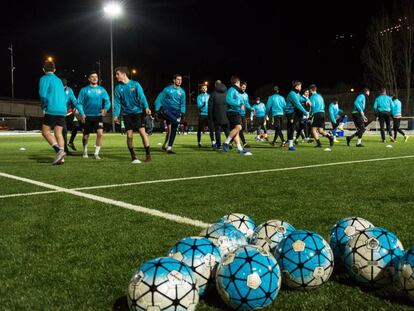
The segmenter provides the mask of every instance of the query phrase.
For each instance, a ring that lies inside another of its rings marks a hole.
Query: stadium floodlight
[[[113,1],[111,1],[105,5],[103,9],[106,16],[109,18],[110,22],[110,38],[111,60],[111,99],[112,125],[112,129],[114,133],[115,131],[115,124],[113,116],[114,112],[114,71],[113,48],[113,20],[122,15],[122,7],[120,3]]]
[[[47,61],[52,62],[53,62],[54,58],[53,60],[53,57],[49,56],[47,57]]]
[[[113,2],[109,2],[104,8],[105,15],[109,17],[110,18],[116,18],[122,15],[122,8],[120,4],[120,3]]]

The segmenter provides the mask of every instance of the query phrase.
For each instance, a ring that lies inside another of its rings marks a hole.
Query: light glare
[[[115,18],[121,15],[122,13],[122,9],[120,4],[118,3],[109,3],[104,7],[104,11],[107,16],[111,18]]]

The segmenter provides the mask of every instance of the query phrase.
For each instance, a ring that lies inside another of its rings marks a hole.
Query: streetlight
[[[113,20],[122,15],[122,8],[120,4],[116,2],[112,1],[105,5],[104,10],[105,15],[109,18],[110,22],[110,38],[111,60],[111,100],[112,106],[111,104],[112,120],[112,127],[114,133],[115,131],[115,124],[113,116],[114,112],[114,78],[113,45]]]
[[[47,57],[47,61],[52,62],[53,62],[54,58],[53,60],[53,57],[49,56]]]
[[[131,71],[132,75],[136,75],[137,74],[137,70],[136,69],[132,69],[132,73]]]

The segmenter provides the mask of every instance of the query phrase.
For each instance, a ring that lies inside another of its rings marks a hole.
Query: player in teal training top
[[[260,141],[261,140],[260,136],[262,128],[263,129],[266,141],[267,139],[268,141],[267,133],[267,129],[265,124],[267,115],[266,112],[266,105],[262,102],[261,101],[260,97],[257,97],[253,106],[253,110],[255,118],[256,132],[257,136],[256,137],[256,141]]]
[[[250,146],[246,141],[244,134],[244,132],[247,132],[247,119],[249,118],[246,118],[247,112],[252,110],[252,108],[249,102],[249,97],[247,92],[246,91],[247,87],[247,83],[245,82],[241,82],[240,86],[241,92],[240,96],[241,108],[240,114],[242,122],[242,128],[239,133],[239,136],[243,145],[243,148],[250,148]]]
[[[309,87],[311,94],[310,98],[311,106],[311,114],[313,119],[312,122],[312,134],[316,142],[316,148],[321,148],[322,147],[321,143],[319,139],[319,135],[326,137],[329,141],[331,149],[334,142],[333,136],[325,131],[325,103],[323,97],[317,93],[317,86],[314,84]]]
[[[157,97],[155,103],[155,107],[156,115],[162,117],[166,121],[167,125],[167,131],[165,141],[161,149],[164,150],[169,154],[173,154],[175,153],[172,149],[175,139],[177,132],[178,125],[180,124],[185,115],[186,111],[186,98],[185,91],[181,88],[182,80],[182,74],[175,74],[173,77],[173,83],[165,88]]]
[[[352,115],[355,127],[357,129],[355,133],[350,136],[346,137],[348,147],[352,139],[357,135],[358,139],[356,147],[365,147],[362,143],[362,138],[365,131],[365,125],[368,121],[367,117],[366,117],[364,112],[366,105],[366,101],[370,94],[370,90],[368,88],[364,88],[363,93],[358,95],[354,103],[354,107],[352,111]]]
[[[397,133],[403,134],[404,140],[406,143],[409,137],[409,136],[404,133],[400,128],[400,123],[402,116],[402,106],[401,102],[398,98],[397,96],[393,96],[392,114],[393,118],[393,120],[394,140],[396,141],[397,137]]]
[[[214,131],[213,126],[209,123],[208,110],[208,103],[210,95],[207,93],[208,89],[207,85],[203,84],[200,89],[200,93],[197,98],[197,106],[199,121],[198,119],[197,137],[198,147],[202,147],[201,143],[201,139],[202,133],[208,125],[209,129],[209,131],[211,143],[212,148],[215,144],[214,137]]]
[[[90,85],[83,88],[81,90],[78,97],[78,103],[80,107],[79,113],[86,116],[84,129],[83,132],[83,158],[88,158],[88,143],[90,132],[96,132],[97,134],[94,156],[96,160],[100,160],[99,152],[102,146],[104,124],[103,122],[103,118],[111,107],[109,95],[105,89],[98,85],[99,78],[97,72],[93,71],[89,74],[88,78]]]
[[[279,87],[274,85],[274,94],[269,97],[266,107],[266,115],[270,114],[273,118],[273,123],[275,132],[273,142],[271,143],[274,147],[278,136],[281,140],[281,146],[285,145],[284,144],[284,138],[282,130],[283,119],[285,107],[286,107],[286,103],[285,98],[279,95]]]
[[[132,164],[138,164],[142,162],[138,160],[134,149],[133,136],[134,131],[138,131],[141,137],[146,153],[146,162],[151,161],[150,146],[149,139],[145,129],[145,116],[151,114],[143,89],[138,81],[129,80],[130,70],[126,67],[119,67],[115,69],[116,78],[119,83],[116,87],[114,93],[114,122],[118,124],[120,123],[119,115],[122,115],[127,136],[127,144],[131,157]]]
[[[64,87],[62,81],[53,73],[56,71],[55,64],[50,61],[46,61],[43,65],[43,70],[45,74],[40,80],[39,85],[39,94],[41,102],[41,107],[44,112],[44,115],[42,127],[42,134],[48,143],[52,146],[56,153],[53,163],[54,165],[63,163],[66,154],[64,150],[64,139],[62,133],[64,126],[65,128],[66,104],[66,95],[64,91]],[[54,135],[50,134],[52,129],[54,130]]]
[[[386,125],[386,129],[389,136],[390,141],[393,142],[395,141],[391,131],[391,122],[392,116],[391,114],[392,110],[393,102],[391,97],[387,95],[387,90],[382,87],[380,96],[377,97],[374,103],[373,109],[375,113],[378,118],[380,125],[380,130],[381,134],[382,142],[385,142],[385,137],[384,124]]]

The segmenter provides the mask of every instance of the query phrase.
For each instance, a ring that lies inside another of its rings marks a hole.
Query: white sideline
[[[240,172],[229,173],[209,175],[177,178],[145,181],[128,183],[120,184],[116,184],[96,186],[76,188],[72,190],[89,190],[110,188],[130,186],[139,185],[160,183],[164,183],[180,181],[194,180],[203,179],[235,176],[242,175],[255,174],[295,170],[324,167],[344,165],[372,162],[384,161],[404,159],[414,158],[414,155],[410,155],[408,156],[392,157],[349,161],[318,164],[303,166],[290,167],[280,168],[261,170]]]
[[[20,193],[4,195],[0,195],[0,199],[7,198],[19,197],[24,196],[31,196],[36,195],[47,194],[61,192],[61,191],[52,190],[50,191],[42,191],[34,192],[24,193]]]
[[[0,172],[0,176],[11,179],[31,184],[61,192],[67,193],[76,196],[89,199],[95,201],[116,206],[142,213],[176,222],[201,228],[205,228],[209,226],[209,224],[202,222],[198,220],[194,220],[189,218],[180,216],[173,214],[162,212],[157,210],[151,209],[136,205],[131,204],[124,202],[106,198],[90,194],[84,193],[78,191],[57,186],[34,180],[13,175]]]

